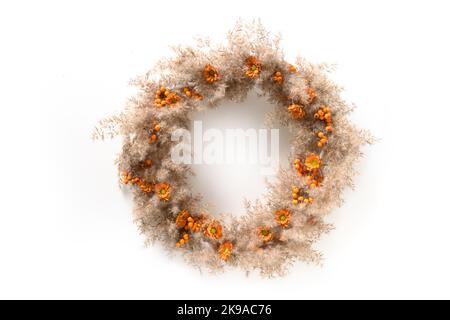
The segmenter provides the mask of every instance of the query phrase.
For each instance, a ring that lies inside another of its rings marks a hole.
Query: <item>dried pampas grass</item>
[[[228,33],[228,42],[221,46],[211,46],[208,41],[199,41],[196,47],[175,47],[175,58],[161,60],[154,69],[132,82],[142,90],[128,102],[123,114],[103,121],[94,133],[96,138],[123,136],[123,147],[117,163],[123,184],[131,185],[135,201],[134,215],[140,229],[149,242],[158,241],[169,250],[183,254],[188,262],[196,266],[218,272],[227,266],[236,266],[246,271],[259,270],[264,276],[283,275],[290,264],[297,260],[315,263],[320,261],[322,255],[314,250],[313,244],[333,227],[324,221],[324,217],[341,204],[344,188],[352,186],[355,164],[361,156],[361,146],[371,142],[370,133],[356,129],[346,118],[352,109],[340,98],[340,88],[327,78],[327,66],[310,64],[300,57],[292,64],[285,62],[278,39],[266,31],[260,23],[238,24]],[[198,109],[214,107],[227,100],[240,101],[256,86],[271,103],[276,104],[276,111],[269,116],[271,121],[286,125],[293,135],[291,159],[292,167],[281,169],[276,182],[268,185],[267,194],[253,205],[249,205],[245,217],[222,216],[216,212],[208,212],[200,198],[193,196],[186,179],[191,172],[189,166],[172,163],[170,156],[174,143],[170,138],[172,131],[182,128],[189,129],[191,114]]]

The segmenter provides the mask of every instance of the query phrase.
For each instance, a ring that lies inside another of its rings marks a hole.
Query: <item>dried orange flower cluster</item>
[[[155,123],[153,126],[153,128],[147,129],[149,133],[150,137],[150,143],[153,143],[157,141],[160,134],[161,127],[159,123]]]
[[[204,234],[205,236],[216,240],[221,238],[222,236],[222,227],[219,222],[216,221],[212,221],[214,222],[209,223],[206,228],[205,227]]]
[[[154,101],[155,106],[159,108],[164,107],[170,105],[174,105],[180,101],[181,97],[167,89],[163,86],[161,86],[156,92],[155,94]]]
[[[311,172],[311,174],[306,177],[306,182],[311,189],[313,189],[320,186],[322,184],[324,177],[319,174],[318,170],[315,170]]]
[[[313,198],[310,197],[305,193],[298,187],[296,186],[292,186],[292,204],[296,205],[300,203],[308,204],[313,202]]]
[[[201,219],[197,219],[197,220],[192,217],[188,211],[189,210],[183,209],[179,214],[176,219],[176,223],[177,227],[182,228],[186,230],[191,230],[194,232],[199,232],[201,227]]]
[[[306,182],[311,189],[319,186],[323,181],[323,177],[320,173],[320,168],[322,164],[320,157],[313,153],[312,153],[306,157],[304,164],[303,165],[299,158],[294,160],[294,165],[297,172],[299,176],[306,176]]]
[[[166,201],[167,201],[170,199],[171,193],[171,186],[167,183],[163,182],[165,183],[159,183],[155,185],[155,192],[161,200]]]
[[[218,253],[219,251],[219,256],[223,261],[227,261],[230,257],[232,253],[233,248],[233,244],[229,241],[227,241],[225,242],[219,246]]]
[[[185,230],[183,233],[182,238],[176,243],[176,247],[180,247],[187,243],[189,241],[190,237],[188,232],[191,231],[195,233],[200,231],[201,226],[200,219],[196,220],[192,217],[188,211],[189,210],[183,209],[178,215],[175,222],[178,228]]]
[[[206,65],[203,71],[203,76],[205,80],[209,83],[213,83],[219,80],[220,74],[219,76],[219,72],[217,68],[209,64],[207,65]]]
[[[255,57],[253,56],[251,56],[247,58],[245,62],[247,69],[246,73],[247,77],[251,78],[255,78],[258,77],[261,71],[261,62]]]
[[[302,107],[301,105],[293,103],[294,104],[289,105],[288,107],[288,111],[294,119],[300,119],[304,117],[305,116],[305,112]]]
[[[320,169],[322,162],[319,156],[318,156],[313,153],[306,158],[305,162],[305,166],[308,172],[308,174],[306,178],[306,182],[309,186],[312,189],[316,187],[320,186],[323,180],[323,176],[320,175]]]
[[[132,175],[126,172],[122,173],[121,182],[124,184],[128,184],[131,180],[132,182],[133,178]]]
[[[126,172],[125,171],[122,175],[122,183],[127,184],[130,182],[139,187],[143,192],[147,193],[151,193],[153,190],[153,186],[151,183],[147,182],[142,179],[138,177],[132,177],[132,175]]]
[[[202,227],[203,222],[203,218],[196,219],[192,216],[190,214],[188,210],[184,209],[178,215],[175,221],[177,227],[183,230],[182,236],[180,240],[176,243],[176,247],[178,248],[189,242],[190,238],[189,232],[191,231],[195,233],[199,232]],[[204,231],[204,235],[209,238],[216,240],[222,238],[222,228],[221,224],[217,221],[213,221],[206,225]],[[230,257],[232,253],[233,245],[230,241],[225,241],[219,246],[218,251],[219,256],[223,261],[227,261]]]
[[[326,122],[326,126],[325,130],[328,132],[332,132],[332,115],[330,110],[329,107],[323,106],[319,108],[319,109],[314,115],[315,119],[321,120]]]
[[[190,218],[190,212],[189,214],[188,210],[184,209],[178,215],[175,221],[176,224],[178,228],[183,228],[187,225],[188,221],[189,216]]]
[[[320,139],[318,143],[317,144],[318,147],[320,148],[326,145],[328,141],[328,136],[327,138],[326,134],[321,131],[317,133],[318,138]]]
[[[176,244],[176,246],[177,248],[182,246],[188,243],[190,239],[190,237],[188,233],[183,233],[182,237]]]
[[[290,214],[288,210],[286,209],[280,209],[275,212],[275,219],[279,226],[283,227],[281,228],[286,228],[289,226],[290,222]]]
[[[257,231],[258,236],[265,242],[269,242],[273,239],[273,235],[271,230],[270,227],[264,226],[263,227],[259,227]]]
[[[187,228],[191,229],[195,233],[200,231],[201,227],[201,223],[200,220],[194,220],[193,216],[188,218]]]
[[[283,83],[283,79],[282,74],[280,71],[276,71],[273,76],[273,79],[276,83],[281,84]]]
[[[198,100],[203,100],[204,97],[200,94],[198,93],[194,90],[188,87],[184,87],[183,90],[184,94],[188,97],[193,97],[197,99]]]

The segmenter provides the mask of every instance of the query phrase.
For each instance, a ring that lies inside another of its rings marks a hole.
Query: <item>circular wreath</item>
[[[346,119],[351,109],[340,97],[340,89],[325,76],[332,69],[325,64],[313,65],[298,57],[295,64],[287,64],[279,47],[279,38],[271,35],[259,23],[239,24],[228,35],[228,45],[212,47],[208,40],[199,40],[196,47],[175,47],[175,58],[161,60],[153,70],[133,81],[140,89],[136,96],[129,100],[126,110],[119,115],[102,121],[94,134],[99,138],[120,134],[123,138],[123,146],[118,161],[121,184],[130,186],[134,195],[134,214],[139,227],[149,243],[158,240],[170,251],[179,251],[194,265],[216,271],[228,265],[237,266],[246,271],[257,269],[265,276],[285,273],[288,265],[297,260],[318,263],[322,255],[313,249],[313,245],[323,233],[328,232],[333,226],[324,221],[325,215],[342,204],[342,193],[345,187],[352,186],[355,163],[361,156],[361,146],[371,141],[369,133],[357,129]],[[290,159],[292,167],[279,169],[276,182],[268,183],[266,196],[246,208],[247,214],[242,217],[210,212],[203,203],[202,196],[193,193],[187,178],[192,173],[188,165],[171,162],[171,150],[175,145],[170,134],[177,129],[190,129],[192,113],[200,109],[216,107],[225,100],[243,101],[251,89],[259,90],[277,109],[267,117],[272,122],[288,127],[292,135]]]

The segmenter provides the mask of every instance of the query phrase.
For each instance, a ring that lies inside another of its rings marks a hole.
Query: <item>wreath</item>
[[[97,139],[122,135],[124,145],[117,161],[121,183],[133,189],[135,219],[148,244],[158,241],[171,252],[181,252],[192,265],[214,271],[221,270],[228,265],[239,267],[248,272],[256,269],[266,276],[285,274],[288,266],[297,260],[319,264],[322,255],[312,247],[321,235],[331,230],[333,225],[325,222],[324,217],[333,209],[341,205],[343,190],[352,184],[357,160],[362,156],[361,147],[371,141],[370,133],[354,128],[346,116],[353,110],[340,97],[341,89],[326,77],[332,68],[325,64],[312,64],[299,57],[294,64],[287,63],[279,46],[280,39],[266,31],[260,23],[238,24],[229,32],[227,45],[212,46],[208,40],[199,40],[196,46],[179,46],[174,48],[175,57],[162,60],[149,72],[131,82],[140,88],[121,114],[101,121],[94,134]],[[268,183],[267,192],[262,199],[246,205],[246,215],[239,217],[208,211],[201,196],[193,193],[187,179],[191,171],[189,165],[171,162],[171,151],[175,144],[171,139],[171,133],[178,129],[190,129],[192,113],[198,110],[217,107],[225,100],[243,102],[250,90],[256,90],[277,108],[267,116],[270,124],[277,123],[288,128],[294,138],[291,142],[290,167],[279,169],[275,182]]]

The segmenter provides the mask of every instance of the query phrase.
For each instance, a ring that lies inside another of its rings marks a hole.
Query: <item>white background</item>
[[[0,298],[244,298],[251,299],[276,298],[450,298],[450,254],[450,212],[448,202],[449,160],[447,135],[450,113],[448,89],[450,72],[448,32],[450,26],[448,1],[229,1],[2,1],[0,5],[0,111],[1,133],[0,262]],[[219,276],[199,273],[176,258],[170,258],[157,246],[145,248],[131,217],[132,203],[118,186],[114,161],[121,141],[91,142],[90,133],[101,118],[118,113],[132,90],[126,85],[129,79],[147,70],[159,58],[170,54],[169,45],[192,42],[192,37],[198,35],[221,41],[239,17],[246,19],[260,18],[269,30],[282,33],[286,56],[291,60],[297,53],[314,62],[326,61],[339,64],[333,78],[345,87],[345,98],[360,106],[351,118],[361,127],[370,129],[380,140],[375,146],[364,149],[366,156],[358,166],[361,174],[356,180],[357,190],[346,193],[346,204],[329,217],[337,228],[317,245],[326,258],[322,267],[296,264],[287,277],[265,280],[256,274],[246,277],[236,269]]]

